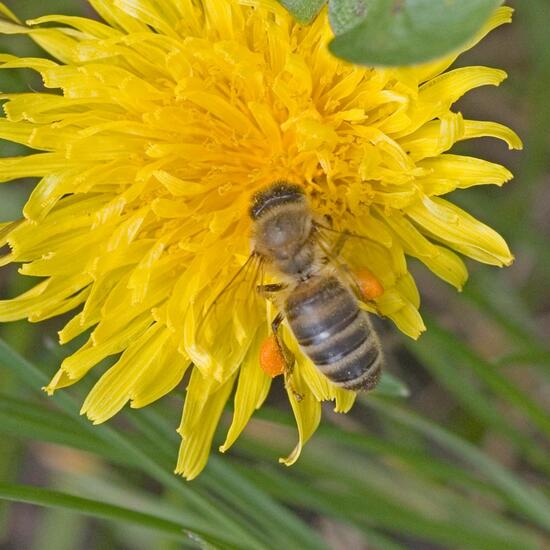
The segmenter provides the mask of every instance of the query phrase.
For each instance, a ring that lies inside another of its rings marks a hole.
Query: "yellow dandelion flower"
[[[406,256],[416,257],[439,277],[461,289],[468,275],[459,253],[490,265],[508,265],[513,259],[503,239],[494,231],[442,197],[453,190],[484,184],[502,185],[512,175],[499,164],[446,152],[458,141],[487,135],[503,140],[513,149],[522,147],[518,136],[501,124],[467,119],[451,109],[454,102],[474,87],[500,84],[506,73],[495,68],[467,67],[446,71],[457,55],[412,68],[379,69],[354,66],[331,56],[326,47],[332,35],[323,10],[310,26],[299,26],[275,0],[89,0],[105,23],[80,17],[46,16],[23,24],[2,5],[1,33],[26,33],[58,61],[0,54],[2,68],[32,68],[41,74],[47,92],[2,95],[5,117],[0,120],[0,136],[38,151],[26,156],[0,159],[1,181],[27,177],[40,178],[23,210],[24,219],[0,225],[1,243],[10,247],[0,264],[20,263],[19,273],[41,279],[28,293],[0,302],[0,321],[43,320],[77,309],[77,313],[58,334],[62,344],[86,332],[89,340],[64,362],[45,390],[49,393],[75,383],[105,358],[116,355],[119,359],[103,374],[86,399],[81,410],[95,423],[105,422],[127,404],[141,408],[173,390],[194,361],[179,431],[183,439],[176,471],[191,480],[206,464],[216,425],[234,388],[234,417],[221,451],[229,449],[268,393],[272,379],[257,366],[260,347],[274,313],[268,302],[249,313],[236,303],[224,312],[227,321],[217,335],[216,361],[197,358],[196,330],[205,309],[247,258],[250,248],[248,209],[252,193],[278,179],[302,184],[316,213],[330,215],[340,229],[368,237],[347,261],[368,267],[385,289],[376,300],[376,312],[391,319],[401,331],[416,339],[425,328],[418,312],[419,294],[407,267]],[[349,411],[356,394],[334,387],[305,359],[287,333],[286,342],[298,356],[292,383],[303,399],[288,391],[299,432],[299,443],[284,463],[292,464],[319,423],[322,400],[334,400],[336,411]],[[511,20],[511,9],[501,6],[468,48],[496,27]]]

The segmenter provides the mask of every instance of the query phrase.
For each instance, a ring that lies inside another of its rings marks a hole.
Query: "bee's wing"
[[[216,295],[199,316],[195,333],[193,351],[193,361],[201,367],[213,368],[214,376],[221,372],[226,372],[238,366],[244,357],[258,327],[262,320],[261,310],[265,305],[257,290],[257,286],[261,283],[263,276],[263,263],[260,256],[253,253],[227,284]]]
[[[321,249],[327,260],[337,271],[342,280],[347,283],[350,289],[363,304],[366,300],[358,282],[349,266],[342,258],[342,251],[347,242],[351,244],[355,241],[361,247],[370,241],[369,239],[360,235],[338,230],[314,221],[314,225],[317,241]]]
[[[342,231],[316,221],[312,222],[316,232],[320,238],[331,244],[331,246],[343,245],[347,240],[352,240],[356,239],[364,244],[372,241],[367,237],[346,231]]]

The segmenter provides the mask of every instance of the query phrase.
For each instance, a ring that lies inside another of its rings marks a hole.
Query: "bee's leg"
[[[292,373],[293,367],[295,360],[294,356],[290,350],[286,345],[283,340],[279,332],[279,328],[281,324],[284,319],[284,315],[282,313],[278,313],[271,323],[273,334],[275,337],[277,344],[285,363],[285,373],[290,374]]]
[[[285,385],[294,395],[297,401],[301,401],[303,399],[303,395],[296,391],[291,382],[294,367],[295,359],[294,355],[284,342],[279,331],[280,326],[284,319],[284,315],[282,313],[278,313],[271,324],[274,337],[284,362],[284,369]]]
[[[256,288],[257,292],[263,297],[272,301],[274,294],[286,288],[285,284],[278,283],[276,284],[272,284],[258,285]]]
[[[283,313],[279,313],[272,322],[271,325],[273,334],[282,357],[285,363],[285,372],[289,371],[288,364],[293,365],[294,358],[284,343],[278,332],[280,325],[284,319]],[[273,302],[274,300],[274,294],[286,288],[286,285],[278,283],[280,284],[271,284],[259,285],[256,287],[259,294],[265,298]]]
[[[271,323],[273,334],[276,340],[280,352],[285,362],[286,366],[294,364],[294,357],[283,341],[278,332],[280,325],[284,319],[283,313],[279,313]],[[265,298],[273,302],[274,300],[274,294],[281,291],[286,288],[286,285],[278,283],[279,284],[272,284],[258,285],[257,288],[258,293]],[[289,369],[285,367],[285,372],[289,370]]]
[[[344,233],[340,233],[342,234],[339,234],[338,238],[331,251],[334,256],[339,256],[343,248],[348,236]]]
[[[323,259],[322,257],[322,261],[325,265],[331,262],[331,258],[335,259],[339,256],[342,250],[347,239],[348,235],[343,233],[338,236],[338,238],[330,250],[328,250],[326,255]]]
[[[297,401],[301,401],[304,397],[292,387],[291,380],[295,359],[294,355],[284,342],[279,331],[280,326],[284,319],[284,315],[281,311],[273,320],[271,324],[274,338],[278,349],[284,363],[283,370],[285,378],[285,386],[291,390]],[[278,283],[280,284],[272,284],[258,285],[257,290],[262,296],[273,302],[273,295],[285,289],[287,285]]]

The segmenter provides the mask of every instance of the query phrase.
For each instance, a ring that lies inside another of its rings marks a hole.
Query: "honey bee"
[[[247,312],[245,317],[256,318],[251,309],[259,307],[255,300],[259,297],[270,300],[279,312],[271,323],[273,335],[268,340],[272,345],[260,353],[260,365],[272,375],[283,372],[287,381],[292,375],[294,357],[282,339],[280,328],[285,318],[302,351],[325,377],[337,386],[356,391],[373,389],[379,381],[383,360],[380,342],[367,314],[360,306],[359,301],[379,296],[384,290],[368,270],[363,270],[363,276],[354,277],[338,257],[344,242],[350,235],[338,232],[320,223],[301,186],[283,181],[277,181],[256,193],[252,199],[249,212],[252,221],[251,244],[252,252],[247,262],[210,305],[203,319],[216,315],[216,309],[220,310],[218,327],[212,330],[207,344],[201,347],[211,350],[211,356],[216,354],[215,335],[223,332],[223,327],[230,323],[225,312],[238,301]],[[273,284],[257,284],[264,267],[278,282]],[[262,364],[262,356],[280,359],[281,367]],[[327,231],[337,234],[336,243],[332,247],[325,235]],[[226,306],[217,308],[224,301]],[[245,279],[249,281],[248,285],[243,284]],[[250,288],[251,281],[255,288]]]
[[[284,182],[276,182],[254,195],[250,209],[252,223],[252,249],[281,282],[277,284],[259,286],[258,291],[275,302],[280,312],[272,323],[273,332],[288,369],[292,360],[277,330],[285,317],[302,351],[333,384],[351,390],[369,390],[375,387],[380,377],[383,360],[380,342],[366,312],[360,308],[358,297],[344,270],[334,265],[335,249],[330,257],[320,238],[320,225],[314,221],[314,214],[303,191],[299,186]]]

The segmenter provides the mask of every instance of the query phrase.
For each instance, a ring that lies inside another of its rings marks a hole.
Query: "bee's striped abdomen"
[[[336,277],[313,277],[300,285],[287,298],[285,310],[290,326],[302,349],[325,376],[337,385],[349,389],[369,389],[375,386],[379,379],[382,360],[378,339],[365,312],[360,309],[356,299],[340,282]]]

